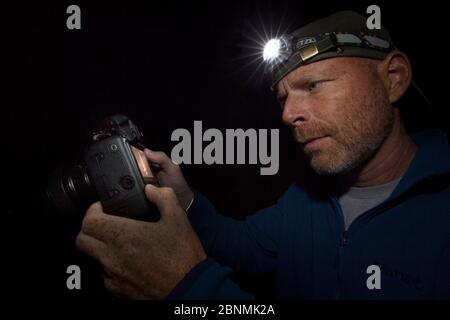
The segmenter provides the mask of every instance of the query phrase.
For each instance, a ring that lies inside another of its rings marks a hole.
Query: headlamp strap
[[[292,55],[291,59],[285,62],[287,69],[296,68],[299,64],[303,63],[308,60],[319,54],[333,49],[334,48],[338,48],[337,40],[335,34],[330,34],[330,35],[322,39],[315,43],[311,43],[300,49]]]

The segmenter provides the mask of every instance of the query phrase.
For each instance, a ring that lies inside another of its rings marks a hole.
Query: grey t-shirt
[[[400,178],[384,184],[368,187],[353,187],[339,197],[339,201],[345,218],[346,231],[350,225],[358,216],[380,204],[390,196],[401,179]]]

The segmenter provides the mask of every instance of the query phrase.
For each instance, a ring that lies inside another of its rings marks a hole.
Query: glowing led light
[[[265,61],[272,61],[279,57],[280,54],[281,42],[279,39],[270,39],[266,44],[264,48],[263,55],[264,62]]]

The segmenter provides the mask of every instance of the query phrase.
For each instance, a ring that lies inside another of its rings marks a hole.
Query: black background
[[[275,30],[291,31],[299,26],[338,10],[351,9],[364,14],[368,5],[377,4],[381,7],[382,22],[390,31],[396,45],[407,53],[411,60],[416,81],[431,101],[432,109],[411,89],[398,105],[404,114],[409,131],[440,127],[449,131],[450,123],[447,117],[450,98],[447,91],[449,66],[446,9],[437,1],[416,2],[328,1],[192,1],[100,2],[75,0],[56,3],[45,1],[22,2],[4,10],[8,42],[3,48],[13,56],[5,61],[12,73],[6,77],[4,112],[4,153],[3,179],[4,211],[2,221],[4,282],[8,284],[10,295],[24,295],[39,298],[90,298],[111,299],[103,289],[98,265],[75,249],[74,242],[81,219],[56,216],[46,207],[42,193],[49,173],[58,165],[76,163],[81,157],[91,128],[99,119],[118,111],[127,114],[143,129],[148,147],[169,153],[175,144],[169,140],[172,130],[186,128],[193,133],[193,120],[202,120],[204,131],[208,128],[280,128],[280,170],[276,176],[260,176],[260,165],[182,165],[183,172],[191,185],[208,196],[222,214],[240,218],[272,203],[283,193],[301,167],[289,131],[280,121],[281,112],[260,69],[255,72],[259,62],[245,57],[255,53],[256,38],[265,33],[275,34]],[[245,289],[257,292],[257,297],[273,297],[273,277],[265,275],[261,278],[238,275],[237,280]],[[69,291],[66,287],[66,267],[72,263],[82,267],[82,290]],[[66,7],[75,3],[81,7],[81,30],[67,30],[66,25]]]

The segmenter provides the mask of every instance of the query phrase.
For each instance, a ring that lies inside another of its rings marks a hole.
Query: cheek
[[[335,118],[346,123],[350,123],[355,120],[365,116],[367,111],[366,109],[367,101],[372,95],[371,89],[366,86],[367,81],[352,79],[341,82],[341,85],[335,87],[336,93],[329,97],[333,100],[334,106],[333,110]]]
[[[330,86],[319,95],[313,99],[314,118],[322,123],[326,123],[328,127],[334,129],[334,131],[339,131],[339,128],[346,125],[348,116],[353,110],[352,106],[354,102],[353,96],[344,88],[340,86]]]

